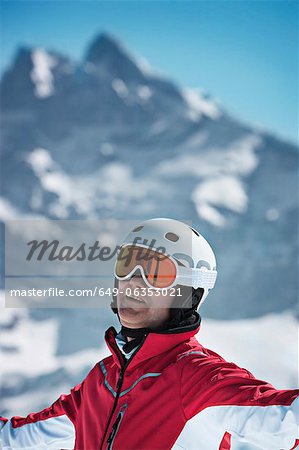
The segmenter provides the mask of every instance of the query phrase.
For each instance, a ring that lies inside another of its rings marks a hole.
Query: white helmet
[[[200,233],[190,226],[178,220],[163,218],[155,218],[143,222],[137,225],[126,237],[123,242],[123,246],[130,244],[146,246],[154,250],[159,250],[171,257],[179,264],[179,268],[180,274],[178,278],[178,284],[182,285],[191,286],[196,289],[199,288],[203,289],[203,293],[200,304],[205,300],[209,292],[214,286],[217,276],[215,255],[211,247],[204,237]]]

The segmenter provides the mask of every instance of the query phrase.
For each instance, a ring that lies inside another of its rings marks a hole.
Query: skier
[[[95,365],[83,382],[73,388],[68,395],[62,395],[50,407],[22,418],[2,419],[3,426],[0,439],[2,449],[68,449],[85,450],[106,449],[157,450],[176,449],[227,450],[233,447],[232,435],[239,441],[248,443],[264,450],[293,449],[299,445],[299,390],[277,390],[271,384],[257,379],[247,370],[225,360],[216,353],[203,347],[195,338],[200,326],[200,317],[197,310],[213,287],[217,276],[215,256],[209,244],[196,230],[181,222],[170,219],[152,219],[142,223],[127,236],[119,252],[115,267],[115,285],[117,292],[112,303],[112,309],[117,314],[122,326],[119,333],[112,327],[107,330],[105,337],[112,354]]]

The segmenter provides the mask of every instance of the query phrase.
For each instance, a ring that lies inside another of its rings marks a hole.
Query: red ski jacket
[[[299,444],[299,390],[277,390],[271,384],[257,379],[248,371],[224,360],[221,356],[203,347],[194,336],[198,329],[186,328],[174,333],[149,333],[127,362],[115,341],[116,331],[111,326],[106,333],[106,340],[112,355],[97,363],[82,383],[73,388],[69,395],[63,395],[48,408],[36,413],[29,414],[26,418],[14,417],[10,420],[2,419],[5,423],[0,434],[0,449],[34,449],[117,450],[165,450],[169,449],[226,450],[233,448],[234,439],[252,444],[264,450],[293,449]]]

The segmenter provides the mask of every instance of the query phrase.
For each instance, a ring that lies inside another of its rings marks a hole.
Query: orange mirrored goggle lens
[[[116,275],[120,278],[123,278],[133,271],[136,266],[141,266],[149,284],[157,288],[166,288],[175,282],[177,272],[175,263],[166,255],[147,248],[135,246],[126,246],[121,248],[116,262],[115,271]]]

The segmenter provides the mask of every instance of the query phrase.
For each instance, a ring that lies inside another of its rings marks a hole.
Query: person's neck
[[[139,328],[133,329],[135,328],[129,328],[123,325],[122,326],[121,331],[124,336],[126,337],[127,341],[128,342],[132,341],[136,339],[140,340],[140,339],[148,333],[149,329],[145,328]]]

